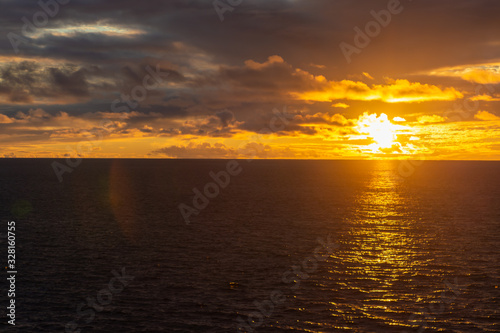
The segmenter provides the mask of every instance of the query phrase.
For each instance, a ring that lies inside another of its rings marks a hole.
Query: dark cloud
[[[88,85],[85,79],[85,70],[80,69],[71,73],[65,73],[61,70],[57,68],[50,68],[50,73],[55,86],[65,93],[76,96],[88,96],[89,92]]]
[[[223,128],[228,127],[230,121],[234,120],[234,115],[231,111],[225,110],[221,111],[216,112],[216,115],[219,119]]]

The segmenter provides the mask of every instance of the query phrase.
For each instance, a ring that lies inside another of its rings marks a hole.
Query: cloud
[[[494,69],[496,70],[474,69],[464,72],[461,76],[462,78],[469,81],[484,84],[500,83],[500,72],[498,72],[498,68]]]
[[[321,69],[325,69],[327,67],[324,65],[322,65],[310,63],[309,66]]]
[[[443,117],[438,115],[425,115],[418,117],[417,120],[419,123],[424,124],[441,123],[446,121],[447,120]]]
[[[327,102],[341,100],[374,101],[381,101],[389,103],[406,103],[432,101],[451,101],[464,97],[461,92],[452,87],[442,88],[434,85],[417,82],[411,82],[405,79],[387,79],[385,84],[377,84],[369,85],[361,81],[343,80],[337,81],[328,79],[322,75],[314,75],[304,70],[294,67],[280,56],[274,55],[261,63],[251,60],[246,60],[243,66],[222,66],[216,75],[211,75],[209,79],[204,77],[195,79],[193,86],[197,88],[199,92],[210,91],[212,97],[225,98],[243,101],[244,97],[257,96],[262,101],[292,98],[300,102]],[[344,107],[348,104],[338,102],[335,106]],[[232,91],[231,95],[224,93],[228,90]],[[217,92],[218,82],[221,86]]]
[[[399,142],[395,142],[391,147],[386,148],[380,147],[378,148],[382,153],[387,154],[391,154],[400,153],[398,154],[404,153],[404,152],[400,143]]]
[[[231,159],[280,159],[285,158],[289,159],[302,158],[316,158],[320,157],[318,152],[305,149],[294,148],[287,146],[273,146],[259,142],[249,142],[241,144],[239,147],[229,147],[222,143],[197,143],[191,142],[186,145],[174,145],[165,147],[155,150],[150,153],[151,156],[163,155],[170,158],[208,158]]]
[[[317,114],[309,115],[311,114],[301,115],[301,114],[294,116],[292,121],[293,123],[308,124],[327,124],[335,126],[343,126],[352,125],[353,123],[340,114],[331,115],[327,113],[315,113]]]
[[[495,97],[485,94],[481,94],[483,95],[477,95],[470,98],[471,101],[500,101],[500,97],[496,97],[499,95],[495,95]]]
[[[371,80],[375,80],[374,79],[369,73],[365,72],[361,73],[367,78]]]
[[[153,127],[146,125],[144,125],[142,129],[140,129],[141,132],[146,133],[152,133],[153,131]]]
[[[485,121],[493,121],[500,120],[500,117],[486,111],[478,111],[474,116],[475,119]]]
[[[183,146],[178,146],[174,145],[158,149],[151,153],[157,155],[159,154],[168,156],[166,157],[185,158],[208,158],[206,157],[215,158],[234,158],[239,155],[234,148],[230,148],[225,145],[221,143],[217,143],[213,144],[207,142],[201,143],[197,143],[191,142],[187,145]]]
[[[410,82],[404,79],[390,80],[384,85],[374,85],[370,86],[362,82],[358,81],[345,80],[339,81],[329,81],[322,76],[315,76],[311,83],[317,89],[304,92],[296,92],[291,94],[298,99],[309,101],[359,100],[362,101],[381,101],[389,103],[398,103],[402,102],[406,103],[430,101],[449,101],[458,99],[463,97],[463,94],[454,88],[446,88],[442,89],[436,86],[417,82]]]
[[[227,110],[222,110],[224,111],[220,111],[216,112],[216,117],[218,117],[220,119],[222,128],[225,128],[229,126],[230,122],[234,120],[234,115],[231,111]]]
[[[182,123],[172,123],[173,126],[168,129],[160,129],[160,132],[164,135],[168,136],[183,135],[204,136],[209,137],[230,137],[239,131],[243,123],[235,120],[234,115],[229,111],[226,110],[217,112],[215,116],[202,116],[186,120]]]
[[[13,121],[15,120],[8,117],[8,116],[1,114],[0,115],[0,124],[7,124],[15,122]]]
[[[338,102],[340,103],[336,103],[332,105],[332,107],[341,108],[349,108],[349,105],[344,103],[342,103]]]
[[[485,64],[471,65],[463,65],[451,67],[445,67],[432,70],[425,73],[429,75],[439,76],[458,77],[464,80],[476,83],[483,84],[495,84],[500,83],[500,63],[483,63]]]
[[[62,66],[59,68],[49,67],[45,67],[34,61],[23,61],[19,63],[14,62],[5,64],[0,63],[0,75],[2,79],[0,82],[0,94],[6,97],[8,102],[18,104],[37,103],[47,103],[62,102],[66,100],[75,100],[75,98],[86,98],[89,94],[89,88],[86,79],[85,70],[81,68],[76,69],[71,66]]]
[[[84,96],[84,97],[89,95],[89,88],[85,78],[85,70],[81,69],[74,71],[64,71],[60,69],[56,68],[50,68],[49,71],[53,82],[63,93],[75,96]]]

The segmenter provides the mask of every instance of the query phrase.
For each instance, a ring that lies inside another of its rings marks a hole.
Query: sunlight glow
[[[378,118],[376,114],[369,114],[365,113],[360,119],[358,123],[358,131],[362,134],[366,134],[370,138],[371,138],[375,141],[375,145],[372,147],[377,149],[382,148],[391,148],[397,138],[396,131],[396,125],[392,124],[388,118],[386,114],[382,113]]]

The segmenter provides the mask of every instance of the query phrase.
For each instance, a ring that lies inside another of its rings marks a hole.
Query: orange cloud
[[[337,104],[333,104],[332,107],[341,108],[347,108],[351,107],[347,104],[343,103],[335,103]]]
[[[305,124],[320,124],[324,123],[336,126],[345,126],[353,123],[349,121],[341,114],[336,114],[332,115],[325,113],[317,113],[313,115],[296,115],[293,119],[294,122]]]
[[[475,119],[485,121],[493,121],[500,120],[500,117],[486,111],[479,111],[474,117]]]
[[[268,67],[270,67],[274,64],[281,64],[285,63],[285,62],[283,58],[277,55],[269,56],[267,61],[263,63],[259,63],[252,60],[247,60],[245,61],[245,65],[246,67],[251,69],[258,70],[264,69]]]
[[[394,80],[389,80],[388,84],[382,85],[375,85],[369,86],[363,82],[347,80],[337,81],[328,81],[322,76],[314,77],[316,89],[304,92],[295,92],[291,94],[299,100],[314,101],[353,100],[374,101],[381,101],[389,103],[407,102],[405,103],[431,101],[447,101],[454,100],[464,97],[462,93],[453,88],[446,88],[442,89],[438,86],[409,81],[404,79]]]
[[[500,98],[498,97],[493,97],[490,95],[482,94],[484,95],[480,95],[474,96],[471,98],[469,99],[472,101],[500,101]]]
[[[500,83],[500,63],[484,63],[486,64],[472,65],[464,65],[452,67],[447,67],[439,68],[428,72],[422,73],[424,74],[436,76],[455,77],[459,77],[467,81],[483,84],[491,84]]]
[[[478,69],[473,69],[462,74],[462,78],[468,81],[470,81],[483,84],[487,84],[500,83],[500,73],[495,71],[490,70]]]
[[[367,78],[371,80],[375,80],[374,79],[369,73],[365,72],[361,73]]]
[[[446,119],[441,116],[437,115],[431,115],[433,116],[425,115],[420,117],[419,118],[418,116],[417,121],[422,124],[439,123],[445,122]]]
[[[14,120],[10,118],[9,117],[2,114],[0,114],[0,124],[9,124],[14,122]]]

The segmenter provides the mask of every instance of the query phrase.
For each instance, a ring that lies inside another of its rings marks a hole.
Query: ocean
[[[16,276],[15,291],[15,326],[8,324],[5,308],[9,306],[7,272],[1,282],[2,332],[422,332],[500,332],[499,296],[500,270],[500,162],[424,161],[404,170],[400,161],[182,160],[112,160],[86,159],[63,175],[60,183],[52,167],[54,160],[66,166],[66,160],[34,159],[0,159],[0,237],[2,262],[7,260],[7,222],[15,221]]]

